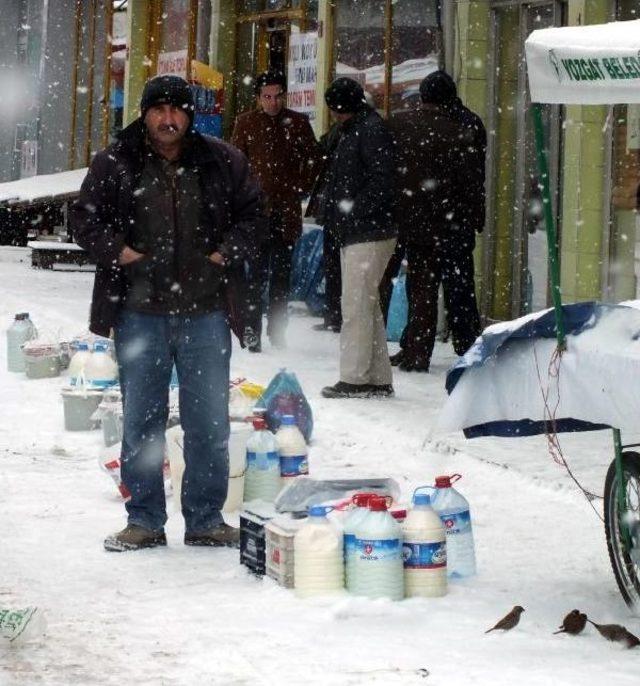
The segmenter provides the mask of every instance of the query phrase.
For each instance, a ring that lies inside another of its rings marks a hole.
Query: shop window
[[[352,0],[352,2],[337,2],[335,8],[335,77],[349,77],[361,83],[365,90],[371,97],[373,106],[382,111],[384,104],[385,69],[385,11],[387,3],[383,0]]]
[[[418,87],[421,80],[432,71],[439,67],[441,49],[440,2],[433,0],[353,0],[349,2],[336,2],[334,6],[334,77],[346,76],[359,81],[369,95],[373,106],[387,115],[391,112],[416,105],[419,101]],[[390,66],[391,78],[386,75]]]
[[[392,80],[390,94],[390,112],[417,106],[420,102],[419,84],[428,74],[439,68],[440,39],[440,23],[438,3],[427,3],[423,0],[397,0],[393,5],[392,46]]]
[[[608,291],[608,299],[616,301],[624,299],[640,297],[640,232],[638,228],[638,216],[636,212],[640,190],[640,105],[617,105],[613,108],[612,127],[612,189],[610,263]],[[617,20],[640,20],[640,0],[619,0],[617,7]]]

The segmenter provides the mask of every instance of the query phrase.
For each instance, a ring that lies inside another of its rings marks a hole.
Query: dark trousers
[[[456,354],[463,355],[475,340],[480,331],[480,322],[475,295],[473,253],[469,250],[458,250],[448,247],[434,249],[408,244],[407,249],[407,295],[409,302],[409,318],[407,327],[403,335],[404,340],[403,347],[407,357],[429,362],[431,357],[435,341],[438,309],[438,289],[442,282],[448,324]]]
[[[246,319],[247,323],[260,337],[262,329],[263,293],[268,292],[268,302],[266,310],[267,318],[267,334],[270,338],[284,336],[287,322],[287,307],[289,291],[293,244],[284,241],[280,235],[272,233],[268,243],[263,247],[261,257],[248,265],[247,291],[246,298],[248,311]]]
[[[323,316],[325,326],[339,329],[342,323],[341,304],[341,290],[342,286],[341,279],[340,245],[338,237],[334,232],[325,227],[323,228],[323,261],[325,281],[325,303]]]

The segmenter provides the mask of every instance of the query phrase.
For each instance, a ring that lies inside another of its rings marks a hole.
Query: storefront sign
[[[578,104],[624,104],[640,102],[640,20],[597,25],[551,28],[534,31],[525,42],[530,90],[532,102]]]
[[[187,77],[188,51],[186,49],[177,51],[160,53],[158,56],[157,69],[157,75],[176,75],[186,79]]]
[[[306,33],[292,33],[290,37],[287,81],[288,85],[287,100],[287,107],[296,111],[307,114],[312,122],[315,117],[318,35],[316,31]]]

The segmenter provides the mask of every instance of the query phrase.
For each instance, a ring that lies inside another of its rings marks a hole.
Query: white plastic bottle
[[[447,573],[450,578],[462,578],[471,576],[476,573],[476,567],[474,543],[469,505],[467,500],[451,485],[461,478],[458,473],[451,476],[438,476],[435,481],[435,492],[432,502],[432,506],[439,516],[445,528],[447,545]]]
[[[85,368],[88,362],[91,358],[91,353],[89,349],[89,345],[85,342],[79,342],[76,350],[69,363],[68,371],[69,377],[69,382],[71,386],[80,385],[85,377]]]
[[[309,474],[307,446],[303,435],[297,426],[293,415],[283,415],[282,422],[276,434],[276,439],[280,462],[280,470],[283,486],[287,485],[291,481],[301,476],[305,476]]]
[[[447,591],[446,536],[443,524],[438,515],[431,506],[429,494],[415,493],[413,500],[413,506],[401,526],[403,537],[403,552],[405,597],[439,597],[445,595]]]
[[[354,506],[346,515],[343,524],[344,557],[345,565],[345,586],[348,591],[355,594],[357,590],[357,578],[355,566],[356,552],[356,541],[355,530],[369,513],[368,504],[370,498],[377,495],[374,493],[357,493],[352,498],[352,502]]]
[[[94,388],[106,388],[112,385],[117,381],[118,375],[117,365],[109,353],[107,344],[99,341],[94,344],[94,348],[93,352],[85,365],[85,375],[86,383]]]
[[[37,331],[35,326],[29,317],[29,313],[19,313],[15,315],[14,321],[7,331],[7,368],[9,372],[25,372],[25,366],[24,356],[21,347],[28,341],[37,338]]]
[[[20,645],[30,641],[39,639],[46,630],[46,620],[41,608],[32,606],[18,609],[9,609],[0,607],[0,645]]]
[[[244,481],[244,502],[258,499],[268,502],[273,502],[280,491],[282,486],[280,471],[280,462],[275,437],[267,428],[264,418],[254,418],[253,423],[254,431],[247,441],[246,452],[246,469]]]
[[[372,598],[388,598],[392,600],[401,600],[404,596],[404,582],[402,552],[402,535],[400,527],[387,510],[386,498],[378,495],[369,499],[369,513],[355,530],[356,546],[355,570],[357,578],[355,594]]]
[[[328,520],[326,515],[333,508],[322,506],[314,506],[309,509],[307,522],[294,535],[294,586],[297,596],[304,597],[339,592],[344,586],[343,538],[341,532]]]

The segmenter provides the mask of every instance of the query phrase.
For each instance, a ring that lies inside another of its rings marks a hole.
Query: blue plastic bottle
[[[447,562],[448,576],[452,578],[462,578],[471,576],[476,573],[475,553],[469,503],[452,485],[462,477],[458,473],[451,476],[442,476],[436,477],[432,507],[438,514],[444,526],[446,534]]]

